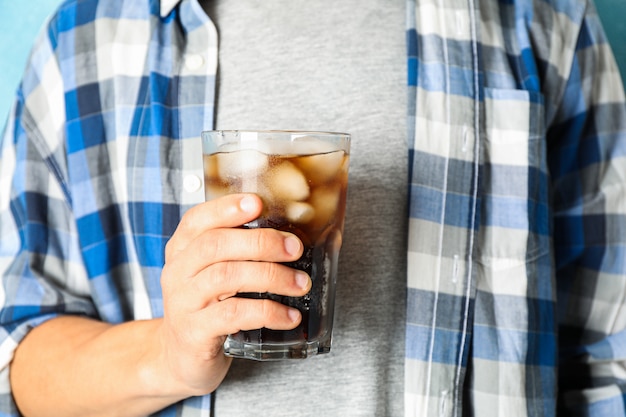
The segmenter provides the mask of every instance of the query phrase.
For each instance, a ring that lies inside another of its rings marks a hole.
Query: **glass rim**
[[[278,129],[211,129],[209,130],[205,130],[200,133],[203,135],[213,133],[231,134],[246,133],[276,134],[303,135],[333,136],[343,136],[348,139],[352,138],[350,133],[342,132],[328,131],[314,130]]]

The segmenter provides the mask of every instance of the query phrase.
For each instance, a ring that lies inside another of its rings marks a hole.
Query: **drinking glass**
[[[332,331],[338,258],[342,242],[348,178],[350,135],[345,133],[296,131],[222,131],[202,131],[204,171],[204,187],[207,201],[231,193],[256,193],[263,200],[264,208],[261,217],[243,226],[248,228],[267,227],[295,233],[304,243],[304,253],[300,259],[287,265],[307,272],[312,280],[312,289],[303,297],[290,297],[267,293],[239,293],[238,297],[267,298],[298,309],[302,314],[302,323],[293,330],[284,331],[264,328],[240,332],[228,336],[224,345],[226,355],[257,360],[273,360],[306,357],[330,352]]]

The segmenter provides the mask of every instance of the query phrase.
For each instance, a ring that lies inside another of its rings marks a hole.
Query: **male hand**
[[[231,362],[223,353],[223,344],[228,334],[265,327],[277,330],[294,329],[302,319],[299,311],[273,301],[234,297],[239,292],[266,292],[295,297],[303,296],[310,290],[311,281],[307,274],[280,264],[296,260],[302,255],[303,243],[292,234],[271,229],[246,229],[239,227],[257,218],[262,210],[262,202],[256,195],[240,194],[227,196],[194,207],[185,214],[166,248],[164,266],[161,279],[164,307],[164,316],[160,328],[161,355],[167,370],[178,387],[189,395],[203,395],[216,389],[226,375]]]

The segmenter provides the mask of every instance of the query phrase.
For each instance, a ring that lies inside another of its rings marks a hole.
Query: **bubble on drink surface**
[[[300,224],[307,223],[313,219],[315,215],[315,210],[310,204],[303,202],[296,201],[292,201],[287,204],[285,210],[285,214],[288,220],[294,223],[298,223]]]
[[[320,312],[323,316],[327,314],[326,308],[328,304],[328,285],[323,285],[320,289],[320,299],[319,304],[320,308]],[[332,269],[332,265],[330,257],[325,253],[323,263],[323,273],[326,281],[330,278],[330,272]]]
[[[268,176],[268,185],[275,197],[283,200],[292,201],[302,201],[308,198],[310,194],[310,189],[306,178],[303,173],[290,162],[285,161],[272,168]]]
[[[248,149],[244,149],[236,152],[221,153],[217,154],[217,166],[218,174],[224,182],[237,178],[256,176],[266,171],[269,165],[269,159],[267,155],[256,150]]]

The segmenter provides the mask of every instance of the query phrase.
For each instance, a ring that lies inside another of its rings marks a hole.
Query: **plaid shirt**
[[[593,6],[582,0],[491,1],[407,0],[409,88],[410,211],[406,355],[406,415],[411,416],[554,416],[558,411],[593,416],[626,416],[623,393],[626,380],[621,364],[626,358],[626,190],[626,110],[621,82]],[[89,315],[111,323],[162,316],[160,281],[164,245],[186,209],[203,200],[198,133],[212,127],[217,50],[216,30],[195,0],[68,0],[62,6],[36,44],[0,145],[0,324],[0,416],[18,415],[9,393],[8,366],[16,346],[32,327],[61,314]],[[210,397],[190,398],[158,415],[208,416]]]

